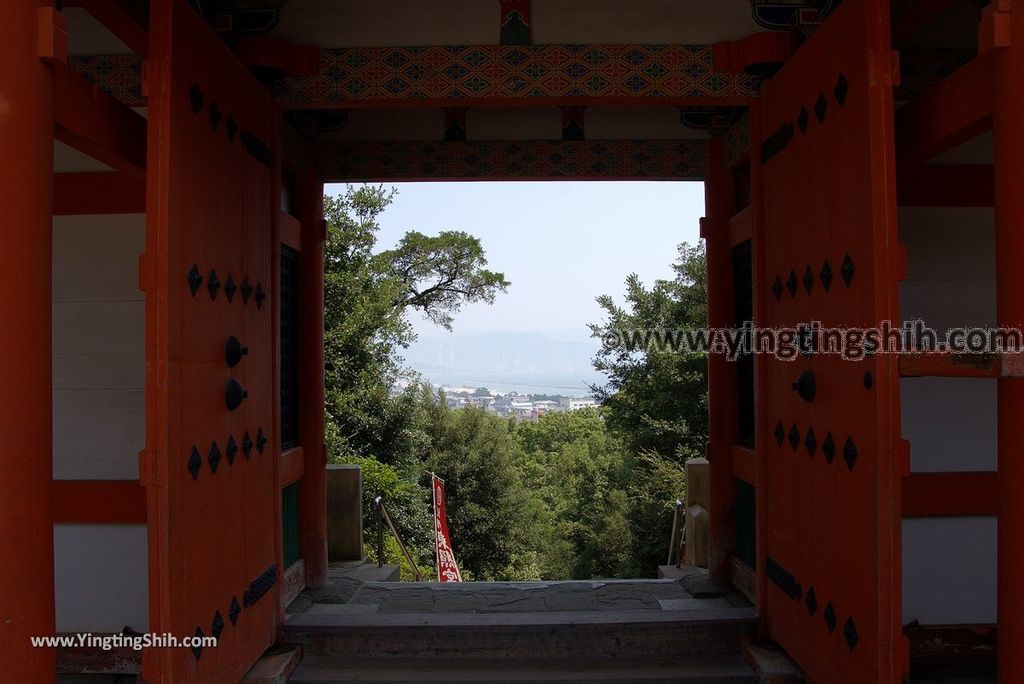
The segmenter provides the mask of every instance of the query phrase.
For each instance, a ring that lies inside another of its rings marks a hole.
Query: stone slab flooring
[[[305,590],[288,608],[289,613],[333,615],[472,613],[509,613],[650,611],[705,610],[750,607],[749,602],[732,588],[711,583],[702,573],[678,579],[650,580],[613,580],[534,582],[471,582],[442,584],[434,582],[412,583],[360,581],[333,571],[329,588]]]

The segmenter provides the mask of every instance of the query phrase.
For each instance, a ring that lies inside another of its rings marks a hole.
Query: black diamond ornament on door
[[[809,615],[813,616],[817,609],[817,603],[815,590],[814,590],[813,586],[808,588],[805,597],[805,604],[808,610]]]
[[[197,264],[194,263],[191,267],[187,275],[187,279],[192,296],[195,297],[202,283],[203,278],[199,271]]]
[[[795,422],[791,427],[789,434],[789,441],[793,450],[796,450],[800,442],[800,432]]]
[[[819,94],[814,106],[815,115],[820,124],[824,122],[828,104],[827,100],[823,94]]]
[[[842,263],[840,269],[840,274],[843,281],[846,286],[849,287],[855,274],[855,268],[851,257],[847,253]]]
[[[831,601],[829,601],[824,610],[823,614],[823,618],[827,628],[830,633],[834,632],[837,624],[837,618],[834,607]]]
[[[222,457],[218,444],[214,441],[211,445],[208,455],[208,462],[213,473],[217,473],[217,468]]]
[[[859,641],[859,636],[857,632],[855,624],[851,615],[844,624],[843,635],[851,652],[856,646]]]
[[[840,74],[834,89],[834,94],[836,102],[842,107],[845,103],[849,89],[849,82],[844,74]]]
[[[828,432],[822,446],[823,452],[828,463],[831,464],[834,459],[836,451],[835,443],[830,432]]]
[[[216,610],[211,625],[211,633],[215,638],[219,639],[225,625],[223,618],[219,610]]]
[[[843,457],[849,470],[852,471],[856,463],[858,455],[856,447],[851,438],[847,438],[843,450]]]
[[[187,465],[189,471],[194,481],[198,478],[202,463],[202,458],[197,448],[193,446]]]
[[[816,437],[812,427],[808,429],[804,442],[807,452],[809,458],[813,457],[817,447]]]
[[[826,292],[830,290],[830,286],[833,279],[834,275],[829,262],[826,259],[819,275],[824,289]]]

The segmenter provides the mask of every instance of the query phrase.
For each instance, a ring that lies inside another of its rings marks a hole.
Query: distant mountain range
[[[421,337],[403,353],[405,365],[419,372],[434,384],[467,387],[484,386],[501,391],[519,391],[527,393],[587,394],[590,384],[603,384],[604,378],[592,368],[591,361],[598,348],[598,341],[564,341],[539,333],[492,333],[475,335],[453,335],[442,337]]]

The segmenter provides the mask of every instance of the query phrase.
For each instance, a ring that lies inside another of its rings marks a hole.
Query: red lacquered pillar
[[[324,271],[323,186],[316,169],[316,144],[311,142],[306,146],[305,166],[296,184],[297,207],[302,228],[302,250],[299,256],[299,307],[298,316],[300,441],[303,447],[304,469],[300,487],[300,551],[305,564],[307,587],[325,587],[328,580],[326,482],[324,342]]]
[[[711,354],[708,358],[709,390],[709,429],[707,454],[710,474],[710,543],[709,571],[717,580],[728,581],[730,576],[729,559],[735,540],[735,509],[736,487],[732,471],[731,448],[737,437],[737,404],[736,365],[721,354]],[[702,233],[705,240],[708,293],[708,325],[713,328],[727,328],[734,324],[734,301],[731,252],[729,237],[729,222],[734,206],[732,175],[725,167],[724,140],[715,137],[709,144],[709,176],[705,186],[706,207]]]
[[[1021,271],[1024,258],[1024,88],[1024,3],[1018,1],[1010,16],[1013,45],[996,49],[993,111],[995,190],[997,316],[1000,326],[1024,327],[1024,276]],[[998,681],[1005,683],[1024,681],[1024,528],[1024,378],[1003,378],[998,380],[998,511]]]
[[[992,150],[995,167],[995,303],[999,326],[1024,328],[1024,280],[1020,266],[1024,258],[1024,92],[1020,87],[1024,80],[1024,5],[1000,18],[1012,22],[1011,35],[1016,39],[1012,46],[996,48],[992,119],[993,139]],[[998,558],[998,682],[1020,682],[1024,677],[1024,535],[1024,385],[1024,378],[999,378],[998,383],[998,493],[999,503]],[[997,12],[1009,3],[993,3]]]
[[[54,103],[52,71],[41,57],[52,54],[61,18],[33,1],[5,2],[0,10],[0,25],[4,26],[0,49],[0,239],[3,264],[0,268],[0,671],[5,682],[46,682],[55,680],[55,651],[47,648],[31,648],[30,637],[55,633],[53,527],[51,508],[52,456],[51,343],[51,264]]]

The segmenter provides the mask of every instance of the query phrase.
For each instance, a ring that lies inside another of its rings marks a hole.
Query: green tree
[[[453,538],[453,550],[465,577],[478,580],[538,579],[537,540],[532,538],[536,507],[515,468],[518,446],[510,423],[479,409],[467,408],[447,412],[447,418],[438,431],[428,463],[429,469],[445,481],[447,515]]]
[[[396,396],[394,389],[400,379],[417,380],[401,368],[401,351],[415,338],[406,315],[413,308],[447,327],[463,302],[491,301],[509,285],[502,274],[487,270],[484,252],[478,239],[461,231],[446,231],[433,238],[414,231],[407,234],[396,249],[375,254],[379,215],[394,201],[394,193],[378,186],[349,187],[344,195],[323,200],[328,229],[325,251],[325,338],[327,405],[331,454],[336,460],[357,456],[372,456],[390,464],[407,463],[427,448],[424,433],[416,428],[423,396],[417,384]]]
[[[328,229],[325,250],[325,353],[327,432],[330,459],[334,462],[357,462],[364,466],[366,496],[384,495],[402,538],[414,548],[421,559],[432,553],[432,524],[429,515],[429,489],[420,481],[434,436],[445,419],[445,410],[433,392],[402,366],[401,351],[415,338],[407,316],[413,308],[447,327],[463,302],[491,301],[509,286],[503,275],[486,270],[487,261],[479,240],[464,232],[446,231],[433,238],[417,232],[407,234],[396,249],[375,253],[379,218],[395,198],[395,193],[378,186],[349,187],[343,195],[323,198]]]
[[[521,470],[531,489],[541,496],[544,514],[540,520],[542,551],[542,576],[546,579],[585,579],[597,577],[622,577],[633,567],[628,558],[627,487],[630,475],[628,452],[620,439],[610,433],[596,410],[585,410],[545,414],[538,421],[516,424],[515,433],[522,447]]]
[[[396,248],[383,252],[377,257],[379,268],[399,284],[399,295],[393,300],[396,308],[415,308],[439,326],[450,330],[454,317],[464,303],[484,302],[492,304],[498,293],[507,291],[509,283],[502,274],[486,270],[487,260],[479,240],[463,231],[444,231],[436,236],[429,236],[411,230],[401,240]]]
[[[608,375],[608,385],[594,388],[610,429],[623,438],[633,455],[627,492],[630,574],[650,577],[664,557],[671,528],[673,501],[685,496],[684,461],[703,454],[707,436],[707,358],[705,353],[671,349],[637,348],[621,345],[603,346],[594,360],[594,367]],[[606,319],[590,327],[593,335],[602,339],[620,339],[631,332],[700,330],[707,327],[707,293],[704,245],[695,246],[680,244],[674,280],[658,280],[648,289],[634,273],[627,278],[626,306],[619,307],[609,295],[598,298]]]
[[[707,435],[707,358],[705,353],[662,349],[636,349],[620,345],[603,345],[594,360],[594,367],[608,376],[608,385],[592,388],[604,407],[609,426],[624,437],[634,453],[652,452],[681,461],[702,454]],[[591,326],[592,335],[602,340],[616,338],[633,331],[680,331],[701,329],[707,326],[707,294],[705,258],[703,244],[694,247],[685,243],[679,246],[679,257],[673,265],[674,280],[658,280],[648,289],[634,273],[626,279],[626,305],[621,308],[608,294],[597,298],[606,320]]]

